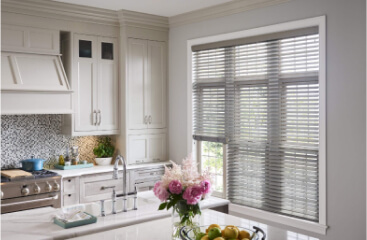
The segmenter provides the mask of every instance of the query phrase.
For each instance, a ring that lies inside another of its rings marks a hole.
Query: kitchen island
[[[171,240],[171,230],[172,222],[171,218],[161,219],[112,230],[89,235],[73,238],[73,240],[98,240],[102,239],[107,240],[111,239],[116,240]],[[234,225],[243,227],[252,230],[254,226],[261,228],[265,233],[267,235],[266,240],[319,240],[319,239],[295,232],[254,221],[240,218],[219,212],[207,209],[202,212],[200,220],[202,225],[209,225],[215,223],[222,225]],[[262,237],[261,232],[258,236]]]
[[[49,207],[28,210],[1,215],[1,240],[18,240],[61,239],[65,239],[87,235],[106,231],[164,218],[171,217],[171,212],[166,210],[160,211],[157,210],[160,203],[151,191],[138,193],[138,210],[130,210],[127,212],[122,212],[115,214],[110,214],[110,208],[106,207],[106,212],[107,216],[103,217],[99,215],[99,203],[86,207],[86,212],[92,213],[93,215],[98,216],[97,223],[68,229],[64,229],[52,222],[53,217],[61,210]],[[201,202],[202,209],[223,207],[229,204],[228,200],[212,197]],[[79,206],[67,208],[79,208]]]

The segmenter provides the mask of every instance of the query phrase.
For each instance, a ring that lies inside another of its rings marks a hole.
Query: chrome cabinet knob
[[[53,186],[53,188],[55,191],[59,191],[60,190],[60,186],[56,181]]]
[[[46,187],[45,188],[46,192],[50,192],[52,190],[52,186],[48,183],[46,183]]]
[[[25,196],[29,195],[30,192],[28,187],[27,186],[23,186],[22,191],[21,189],[21,193],[24,197]]]
[[[36,184],[34,187],[34,193],[37,194],[41,192],[41,191],[40,187]]]

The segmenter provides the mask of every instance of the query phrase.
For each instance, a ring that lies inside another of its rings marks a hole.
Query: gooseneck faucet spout
[[[113,179],[118,179],[118,165],[120,160],[123,166],[123,195],[125,198],[127,194],[126,183],[127,175],[126,162],[124,158],[118,153],[116,160],[114,164],[113,175]],[[124,199],[124,207],[123,211],[125,212],[127,211],[126,206],[126,199]]]

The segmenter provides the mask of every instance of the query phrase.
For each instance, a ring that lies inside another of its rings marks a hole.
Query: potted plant
[[[107,137],[100,139],[98,146],[93,149],[93,152],[96,157],[96,159],[95,160],[98,165],[110,165],[112,161],[112,157],[114,153],[115,149],[111,142],[111,138]]]

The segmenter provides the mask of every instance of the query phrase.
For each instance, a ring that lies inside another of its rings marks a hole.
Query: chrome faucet
[[[124,197],[123,200],[123,211],[126,212],[127,212],[126,200],[127,192],[126,185],[127,177],[126,162],[124,158],[118,153],[118,154],[115,161],[113,171],[113,179],[118,179],[118,165],[121,160],[123,167],[123,192],[122,196]]]

